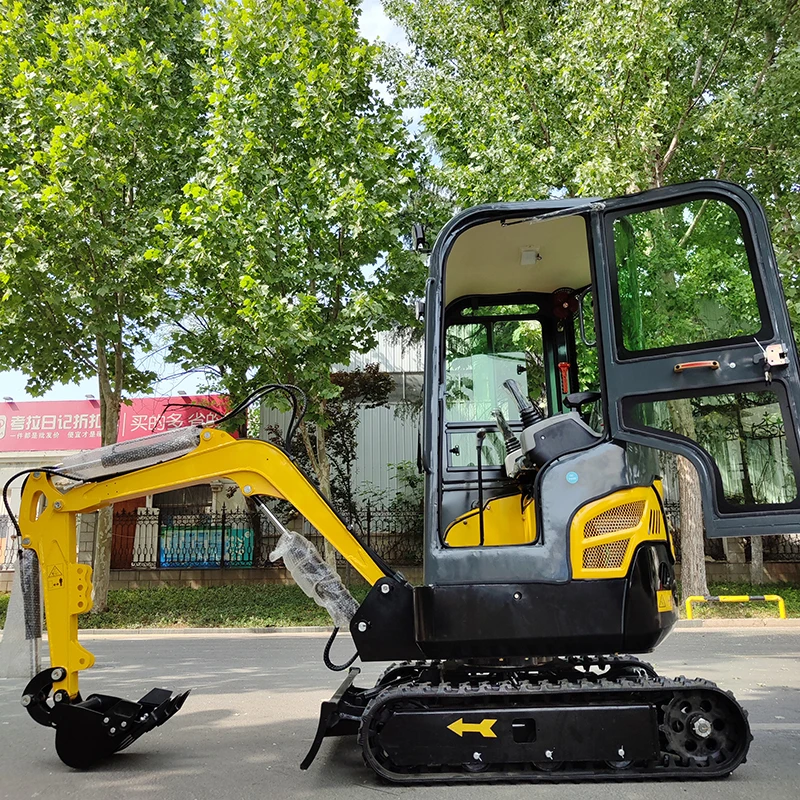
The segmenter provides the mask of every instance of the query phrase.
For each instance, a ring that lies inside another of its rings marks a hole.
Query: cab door
[[[687,457],[699,472],[707,536],[718,537],[800,532],[800,459],[798,445],[800,386],[798,357],[765,215],[757,201],[741,187],[717,180],[674,186],[601,202],[592,215],[592,244],[596,273],[598,334],[601,348],[600,366],[611,438]]]

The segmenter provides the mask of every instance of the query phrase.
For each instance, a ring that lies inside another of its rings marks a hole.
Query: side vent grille
[[[583,565],[584,569],[618,569],[623,565],[627,549],[629,544],[629,540],[625,540],[588,547],[583,551]]]
[[[587,522],[584,529],[584,538],[588,539],[594,537],[636,528],[641,521],[645,508],[645,500],[622,504],[617,507],[602,512]]]
[[[652,536],[657,536],[661,535],[662,529],[662,517],[659,509],[650,509],[650,515],[649,528],[648,533]]]
[[[649,523],[651,533],[656,525],[660,527],[660,516],[647,508],[648,504],[644,499],[619,505],[603,511],[585,523],[583,533],[583,542],[582,565],[584,570],[618,570],[624,566],[632,538],[645,521]],[[619,536],[630,530],[629,536]]]

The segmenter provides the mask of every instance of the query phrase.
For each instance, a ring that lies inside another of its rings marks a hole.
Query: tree
[[[656,3],[637,0],[590,4],[556,0],[511,3],[506,0],[386,0],[387,13],[402,26],[415,49],[411,57],[392,56],[394,71],[407,103],[424,107],[423,128],[440,161],[436,178],[460,204],[550,196],[555,191],[584,196],[618,194],[701,177],[722,177],[743,183],[756,192],[776,222],[775,232],[791,310],[800,317],[795,261],[800,253],[800,197],[796,185],[800,138],[796,89],[800,72],[800,54],[794,46],[800,25],[798,0],[720,0],[662,0]],[[696,483],[689,464],[682,464],[683,540],[703,543]],[[705,578],[683,588],[691,593],[705,594]],[[705,576],[703,564],[688,572]],[[701,556],[702,548],[690,544],[689,551]]]
[[[364,368],[334,373],[331,377],[332,382],[341,389],[335,398],[325,402],[325,412],[332,422],[326,432],[331,464],[331,495],[337,507],[352,514],[357,510],[353,491],[353,466],[356,460],[357,434],[359,421],[358,414],[359,408],[372,409],[387,405],[390,393],[394,387],[394,380],[390,374],[381,371],[379,364],[367,364]]]
[[[136,352],[149,347],[151,336],[164,317],[170,273],[159,256],[153,228],[162,209],[176,206],[193,157],[198,111],[190,101],[191,81],[189,69],[199,18],[193,1],[166,0],[156,13],[146,6],[114,0],[95,6],[4,0],[0,6],[0,227],[3,242],[0,271],[0,365],[22,370],[28,377],[27,391],[39,395],[54,385],[94,376],[98,377],[103,445],[116,443],[120,406],[127,392],[150,391],[155,374],[137,367]],[[105,609],[110,565],[111,509],[101,512],[95,551],[95,610]]]
[[[381,371],[378,363],[372,363],[361,368],[331,373],[331,382],[341,390],[336,397],[324,401],[324,411],[327,423],[324,433],[326,441],[326,451],[330,465],[330,499],[335,508],[345,519],[354,518],[359,511],[353,484],[353,469],[357,454],[357,436],[359,421],[358,409],[372,409],[387,405],[394,383],[393,377],[388,373]],[[298,433],[295,441],[291,442],[291,450],[297,461],[306,472],[317,475],[320,466],[310,459],[316,454],[315,430],[310,430],[311,447],[306,449],[302,434]],[[274,443],[283,445],[285,432],[281,425],[268,425],[268,437]]]
[[[398,104],[384,100],[375,87],[378,51],[357,34],[357,4],[343,0],[267,2],[263,0],[226,0],[205,16],[202,37],[202,62],[195,71],[196,91],[205,107],[206,132],[198,173],[184,187],[186,197],[179,215],[165,214],[161,229],[174,238],[171,258],[187,266],[182,320],[175,337],[175,351],[184,367],[206,366],[209,381],[238,398],[253,386],[276,381],[299,384],[309,396],[309,417],[300,431],[324,496],[331,498],[331,467],[326,430],[329,423],[328,406],[341,390],[330,378],[336,364],[348,364],[351,352],[370,349],[377,331],[408,319],[408,293],[424,284],[424,266],[418,256],[402,252],[401,234],[408,226],[404,206],[415,186],[415,149],[411,146]]]

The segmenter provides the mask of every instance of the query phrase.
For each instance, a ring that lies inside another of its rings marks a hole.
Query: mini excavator
[[[315,739],[300,767],[308,768],[327,736],[356,735],[366,763],[377,775],[396,783],[661,779],[700,779],[727,776],[746,759],[751,736],[746,713],[732,695],[707,680],[663,677],[634,655],[651,652],[676,624],[675,548],[665,514],[665,486],[670,458],[685,457],[698,473],[707,537],[786,533],[800,530],[798,431],[800,427],[798,359],[765,214],[747,190],[723,181],[699,181],[617,198],[493,204],[467,209],[443,227],[432,250],[424,305],[426,365],[420,466],[425,475],[424,567],[422,585],[412,585],[344,525],[285,448],[260,440],[236,440],[216,425],[186,428],[84,453],[26,475],[18,524],[22,547],[36,552],[43,585],[51,666],[29,682],[21,701],[35,721],[55,729],[57,755],[69,766],[83,769],[125,747],[178,711],[186,696],[155,688],[138,701],[78,692],[78,673],[93,664],[93,656],[77,642],[78,615],[91,607],[91,569],[76,562],[76,515],[119,501],[226,477],[257,502],[282,533],[276,550],[301,586],[349,630],[362,662],[392,662],[374,686],[359,687],[357,666],[322,707]],[[360,605],[305,538],[284,528],[264,502],[271,497],[290,502],[371,585]],[[302,401],[291,387],[280,386],[296,405]],[[756,433],[770,429],[767,449]]]

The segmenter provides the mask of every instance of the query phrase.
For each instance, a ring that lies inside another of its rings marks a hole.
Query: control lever
[[[496,421],[501,432],[504,438],[506,453],[504,463],[506,474],[509,478],[515,477],[520,471],[524,463],[524,458],[520,441],[513,431],[510,427],[501,410],[498,408],[491,412]]]
[[[520,442],[510,427],[501,410],[498,407],[491,412],[492,416],[494,417],[503,436],[507,455],[509,455],[520,450],[521,446]]]
[[[539,422],[543,421],[544,417],[540,409],[533,404],[530,400],[523,395],[516,381],[512,379],[508,379],[502,384],[512,395],[519,408],[521,419],[524,427],[528,427]]]

